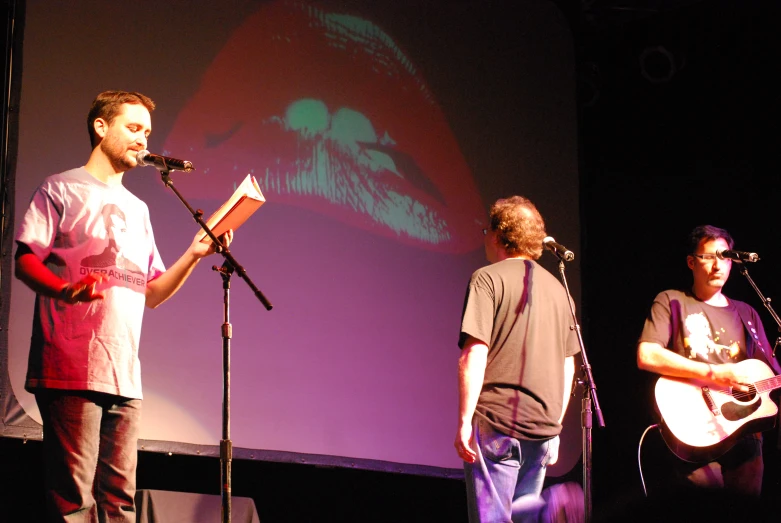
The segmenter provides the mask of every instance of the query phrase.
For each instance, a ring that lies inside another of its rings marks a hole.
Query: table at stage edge
[[[217,495],[212,495],[170,491],[142,489],[137,491],[135,498],[137,515],[137,523],[221,523],[221,497]],[[260,523],[254,502],[252,498],[240,497],[231,497],[231,523]]]

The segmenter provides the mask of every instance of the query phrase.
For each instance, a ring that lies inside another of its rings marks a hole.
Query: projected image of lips
[[[253,173],[269,202],[301,206],[374,233],[438,251],[463,253],[480,247],[483,239],[477,234],[485,212],[471,173],[445,118],[419,72],[390,36],[369,20],[303,3],[282,1],[265,5],[236,30],[203,76],[200,88],[180,113],[161,153],[193,161],[197,171],[177,178],[176,185],[189,196],[224,200],[247,173]]]

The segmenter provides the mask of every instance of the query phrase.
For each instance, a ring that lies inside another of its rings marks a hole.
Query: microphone
[[[556,256],[565,261],[573,261],[575,256],[574,253],[562,245],[556,242],[553,237],[548,236],[543,239],[543,245],[553,252]]]
[[[741,251],[733,250],[723,250],[716,253],[719,259],[729,259],[734,260],[740,262],[755,262],[759,261],[759,257],[756,253],[750,252]]]
[[[153,166],[162,171],[169,171],[174,170],[188,172],[194,170],[193,162],[153,154],[146,150],[141,150],[136,154],[136,159],[139,166]]]

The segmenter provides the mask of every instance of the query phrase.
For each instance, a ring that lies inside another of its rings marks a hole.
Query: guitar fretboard
[[[758,393],[762,393],[781,388],[781,376],[775,376],[773,377],[755,382],[754,385]]]

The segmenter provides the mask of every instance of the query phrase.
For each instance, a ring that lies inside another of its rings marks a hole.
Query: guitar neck
[[[773,377],[757,381],[754,385],[758,393],[763,393],[771,391],[776,389],[781,388],[781,376],[773,376]]]

